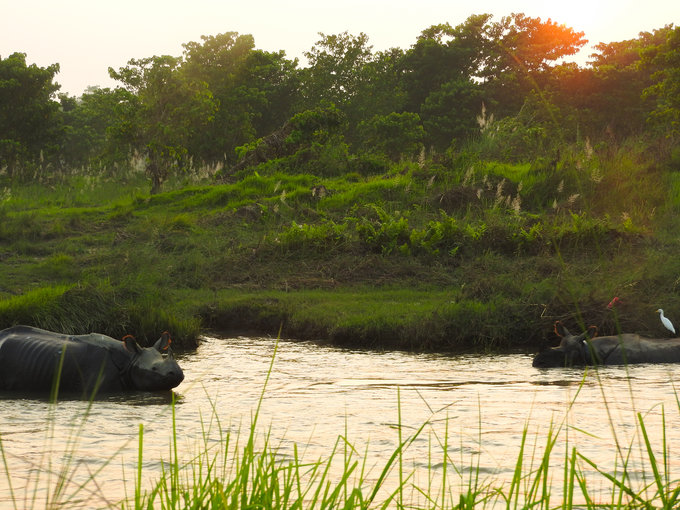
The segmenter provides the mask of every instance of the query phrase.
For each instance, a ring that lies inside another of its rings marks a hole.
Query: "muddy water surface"
[[[552,429],[562,427],[552,455],[554,504],[560,501],[563,455],[573,447],[609,473],[621,468],[616,448],[629,457],[629,471],[635,484],[646,485],[652,472],[644,449],[634,445],[639,434],[636,413],[641,413],[659,459],[663,443],[661,419],[665,415],[666,446],[671,453],[669,470],[677,477],[680,472],[680,416],[673,383],[680,373],[680,364],[607,368],[585,374],[581,369],[532,369],[530,356],[432,355],[355,351],[298,342],[278,342],[268,338],[233,338],[205,338],[197,351],[178,356],[186,378],[174,393],[178,451],[181,459],[189,459],[207,444],[215,444],[227,433],[245,440],[273,359],[273,366],[261,404],[258,429],[277,448],[280,459],[292,458],[294,444],[307,460],[328,459],[339,436],[345,437],[355,447],[357,459],[366,458],[367,480],[376,479],[398,445],[400,427],[403,439],[423,429],[403,455],[404,472],[413,473],[408,483],[437,495],[444,467],[442,443],[447,441],[447,485],[454,494],[467,484],[473,471],[482,483],[501,488],[511,480],[524,438],[526,472],[536,469]],[[144,425],[142,483],[146,490],[162,475],[163,463],[172,457],[172,395],[140,393],[106,398],[94,402],[64,401],[54,406],[44,400],[4,394],[0,399],[0,436],[5,461],[0,466],[0,508],[44,508],[46,500],[58,500],[70,508],[107,508],[134,494],[139,454],[139,428]],[[607,500],[611,485],[601,476],[584,467],[593,496]],[[394,470],[387,487],[395,487],[399,474]],[[417,498],[418,490],[405,491]]]

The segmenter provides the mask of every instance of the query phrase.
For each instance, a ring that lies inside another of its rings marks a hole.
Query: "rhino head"
[[[179,385],[184,379],[184,373],[175,360],[170,346],[171,338],[169,332],[164,332],[158,340],[152,347],[142,348],[130,334],[123,338],[124,347],[131,355],[129,362],[124,375],[129,385],[134,389],[145,391],[154,391],[169,390]]]
[[[537,354],[532,363],[534,367],[544,368],[549,367],[581,366],[591,364],[593,364],[593,359],[597,359],[596,353],[594,353],[590,345],[590,340],[597,335],[597,326],[591,326],[584,332],[578,335],[573,335],[560,321],[556,321],[554,329],[555,333],[560,337],[560,346],[549,348]]]

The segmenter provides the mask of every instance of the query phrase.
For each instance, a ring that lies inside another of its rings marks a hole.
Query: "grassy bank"
[[[165,183],[165,193],[149,196],[144,175],[132,172],[123,176],[64,176],[30,184],[5,183],[0,198],[0,327],[23,323],[70,332],[99,331],[118,336],[131,331],[143,341],[155,338],[164,328],[172,331],[178,344],[191,348],[201,330],[242,331],[281,335],[362,346],[433,350],[490,349],[536,349],[551,341],[551,324],[558,318],[599,325],[601,332],[614,331],[615,317],[605,306],[615,294],[622,299],[618,319],[626,331],[662,335],[655,309],[679,310],[676,213],[680,208],[677,178],[643,143],[594,151],[587,145],[570,147],[557,161],[509,164],[455,155],[393,164],[377,175],[368,170],[332,177],[281,171],[270,165],[248,170],[229,183],[217,184],[195,178]]]

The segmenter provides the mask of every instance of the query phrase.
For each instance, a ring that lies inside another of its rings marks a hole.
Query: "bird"
[[[656,312],[660,314],[660,318],[662,323],[666,329],[670,330],[674,335],[676,332],[672,323],[668,318],[664,316],[664,313],[662,309],[658,309]]]

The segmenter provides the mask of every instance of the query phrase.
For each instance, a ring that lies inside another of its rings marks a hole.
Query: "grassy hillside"
[[[145,342],[169,328],[180,345],[191,346],[203,329],[264,333],[319,340],[366,347],[447,350],[474,349],[536,349],[552,341],[552,323],[556,319],[599,325],[601,333],[621,329],[654,335],[664,334],[654,310],[662,306],[670,318],[680,320],[677,212],[680,208],[680,179],[665,154],[640,141],[593,149],[587,144],[563,149],[558,157],[526,163],[504,163],[460,153],[392,164],[350,160],[353,172],[314,172],[268,164],[246,170],[222,185],[193,176],[165,184],[165,192],[151,196],[143,175],[79,177],[65,175],[46,182],[0,187],[0,328],[22,323],[69,332],[101,331],[116,336],[131,332]],[[605,307],[615,294],[621,298],[622,306],[613,313]]]

